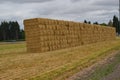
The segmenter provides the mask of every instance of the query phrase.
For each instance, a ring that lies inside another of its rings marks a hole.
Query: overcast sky
[[[106,23],[115,15],[119,16],[118,15],[118,6],[119,0],[0,0],[0,21],[7,20],[7,21],[11,20],[15,21],[17,20],[20,24],[22,29],[23,27],[23,21],[24,19],[40,17],[44,18],[61,19],[67,20],[78,21],[83,22],[85,19],[92,22],[98,21],[99,23],[106,22]]]

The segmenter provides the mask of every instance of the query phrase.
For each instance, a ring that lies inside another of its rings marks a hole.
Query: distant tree
[[[18,38],[19,40],[20,27],[17,21],[15,22],[9,22],[11,34],[11,39],[17,40]]]
[[[120,33],[119,22],[118,18],[119,17],[115,16],[113,18],[113,27],[117,28],[116,29],[116,32],[119,33]]]
[[[14,23],[15,27],[15,36],[16,40],[19,39],[20,27],[17,21]]]
[[[2,33],[1,24],[0,27],[0,42],[2,39]]]
[[[10,32],[10,34],[11,40],[15,40],[15,34],[16,36],[15,31],[15,24],[14,23],[16,22],[9,22]]]
[[[101,23],[103,24],[99,24],[102,26],[109,26],[105,23]]]
[[[113,22],[111,20],[108,22],[108,26],[112,26],[111,27],[113,26]]]
[[[4,40],[2,41],[9,40],[13,40],[24,39],[25,37],[25,35],[24,30],[20,30],[20,27],[17,21],[13,21],[7,22],[8,21],[3,21],[2,23],[1,21],[0,28],[0,41]]]
[[[91,24],[90,20],[88,23],[89,24]]]
[[[84,23],[88,23],[85,19],[84,22]]]
[[[1,23],[1,31],[3,40],[9,40],[9,35],[8,37],[9,33],[9,26],[8,22],[5,21]]]
[[[25,33],[23,29],[21,31],[20,29],[19,38],[20,39],[24,40],[25,38]]]
[[[9,31],[10,35],[9,33],[10,40],[13,40],[13,33],[12,28],[13,24],[11,20],[9,23],[9,27],[10,33]]]
[[[120,20],[118,23],[118,32],[120,35]]]
[[[97,22],[92,23],[98,25],[98,22]]]

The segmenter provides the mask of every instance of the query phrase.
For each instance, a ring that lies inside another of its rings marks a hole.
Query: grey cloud
[[[83,0],[69,0],[72,2],[78,2]]]
[[[53,1],[54,0],[0,0],[1,3],[7,2],[18,3],[41,3]]]
[[[100,6],[110,6],[108,7],[112,6],[115,6],[119,4],[119,0],[98,0],[97,2],[97,0],[92,4]]]
[[[45,18],[62,19],[66,20],[81,21],[88,20],[92,22],[98,21],[99,22],[106,22],[112,19],[113,15],[117,15],[118,17],[118,1],[116,0],[83,0],[18,0],[0,0],[0,2],[7,1],[11,2],[10,3],[4,2],[5,3],[0,3],[0,10],[1,12],[0,19],[5,20],[3,19],[12,20],[18,20],[21,25],[23,26],[23,20],[27,18],[32,18],[41,17]],[[23,3],[25,4],[20,4]],[[7,6],[10,5],[12,6]]]

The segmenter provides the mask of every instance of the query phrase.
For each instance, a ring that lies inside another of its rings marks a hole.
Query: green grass
[[[5,42],[1,43],[3,42],[0,42],[0,56],[3,54],[12,53],[19,52],[23,52],[24,51],[25,53],[26,49],[26,45],[25,47],[26,44],[23,42],[13,43],[9,44]]]
[[[0,46],[0,51],[4,50],[8,49],[7,50],[11,49],[24,48],[26,46],[23,44],[17,45],[19,44],[15,45],[17,44],[11,44],[13,45],[9,44],[8,45],[4,45]]]

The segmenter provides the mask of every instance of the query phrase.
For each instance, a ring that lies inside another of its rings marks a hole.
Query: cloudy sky
[[[118,6],[119,0],[0,0],[0,21],[7,20],[7,21],[11,20],[15,21],[17,20],[21,26],[22,29],[23,27],[23,21],[24,19],[40,17],[44,18],[61,19],[67,20],[78,21],[83,22],[85,19],[92,22],[98,21],[99,23],[106,22],[106,23],[115,15],[119,16],[118,15]]]

